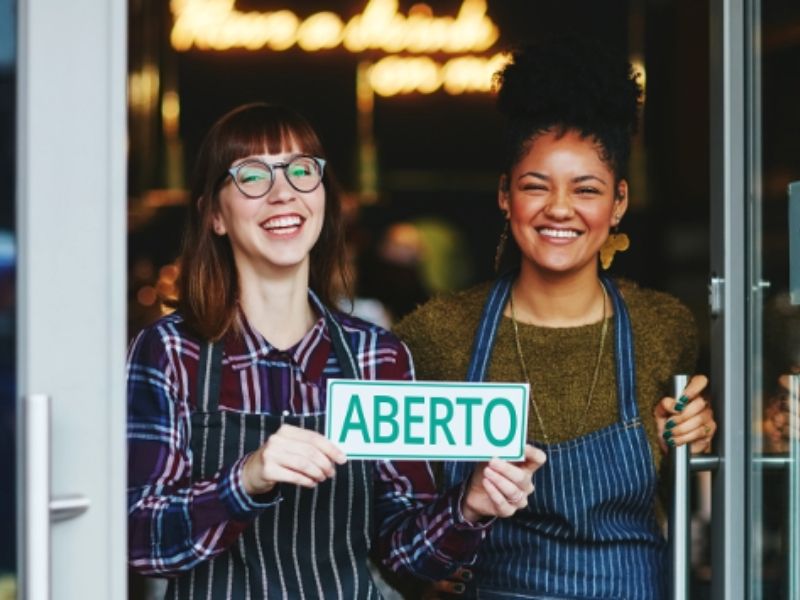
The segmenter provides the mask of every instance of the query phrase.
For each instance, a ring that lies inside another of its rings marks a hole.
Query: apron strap
[[[615,363],[618,393],[618,400],[622,421],[629,421],[639,416],[637,398],[633,335],[629,314],[623,298],[617,287],[610,278],[600,275],[601,282],[605,287],[612,301],[614,312],[614,335]]]
[[[504,308],[509,296],[516,271],[511,271],[496,280],[492,287],[486,300],[474,338],[470,361],[467,373],[466,380],[472,382],[479,382],[484,381],[494,346],[497,330]]]
[[[201,343],[197,377],[197,390],[200,400],[198,404],[198,409],[203,412],[213,412],[218,410],[221,381],[221,373],[223,344],[209,341],[205,343]]]
[[[341,325],[333,316],[330,310],[325,307],[325,316],[326,324],[330,333],[334,351],[342,373],[342,377],[348,379],[363,379],[361,371],[355,358],[355,354],[352,350],[348,342]]]
[[[611,299],[614,309],[614,345],[618,400],[622,420],[628,421],[639,416],[636,392],[636,378],[632,329],[629,315],[624,301],[617,287],[611,279],[601,274],[600,279]],[[495,341],[498,327],[517,272],[513,270],[497,279],[488,294],[474,338],[466,381],[479,382],[485,380]]]

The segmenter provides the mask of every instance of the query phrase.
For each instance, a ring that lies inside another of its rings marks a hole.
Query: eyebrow
[[[595,180],[605,185],[606,185],[606,181],[600,177],[595,175],[588,174],[576,177],[571,180],[572,183],[580,183],[591,180]],[[546,181],[550,181],[551,177],[545,174],[534,171],[530,171],[521,174],[518,179],[521,179],[526,176],[532,176]]]

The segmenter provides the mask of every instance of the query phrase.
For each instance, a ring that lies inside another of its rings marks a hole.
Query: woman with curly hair
[[[512,516],[480,522],[489,531],[479,548],[449,549],[453,576],[440,587],[481,598],[605,598],[655,600],[664,598],[664,549],[658,495],[660,466],[669,447],[690,443],[693,452],[707,450],[716,428],[712,412],[701,394],[707,383],[704,376],[694,376],[678,399],[669,398],[672,374],[692,372],[696,351],[696,331],[690,311],[674,297],[605,276],[601,271],[623,240],[615,232],[629,205],[627,166],[641,92],[629,63],[582,39],[562,39],[521,48],[499,75],[498,109],[507,117],[504,170],[499,180],[498,205],[506,223],[496,257],[501,275],[494,282],[430,301],[400,322],[394,331],[411,347],[421,380],[524,381],[531,385],[528,438],[547,455],[547,462],[533,474],[534,489]],[[483,466],[448,461],[442,471],[439,489],[475,485],[483,476]],[[425,548],[412,555],[393,554],[385,561],[394,570],[431,578],[437,576],[419,567]],[[393,536],[414,539],[413,506],[389,519]]]

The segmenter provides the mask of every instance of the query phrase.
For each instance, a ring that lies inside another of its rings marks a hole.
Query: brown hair
[[[178,282],[179,297],[176,305],[188,325],[205,339],[217,340],[232,328],[236,319],[239,288],[236,266],[228,237],[213,234],[213,217],[219,210],[219,191],[228,175],[227,170],[236,159],[265,152],[277,154],[293,144],[306,153],[325,159],[321,142],[310,124],[303,116],[286,107],[261,103],[241,105],[221,117],[211,128],[202,142],[196,161],[180,260],[181,272]],[[321,233],[310,254],[309,285],[327,306],[333,303],[333,277],[342,272],[344,261],[344,238],[342,234],[340,196],[330,169],[326,167],[322,181],[326,195],[324,220]]]

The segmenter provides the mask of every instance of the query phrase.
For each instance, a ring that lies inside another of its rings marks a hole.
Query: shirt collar
[[[268,342],[264,336],[251,325],[240,306],[237,313],[238,330],[229,332],[225,337],[225,352],[228,362],[234,370],[240,370],[248,367],[260,360],[268,358],[289,362],[303,369],[313,366],[321,361],[310,361],[310,356],[315,352],[325,352],[326,358],[330,351],[331,345],[330,335],[327,329],[325,317],[327,310],[316,294],[309,288],[309,300],[319,317],[310,330],[293,346],[285,350],[280,350]],[[309,372],[309,379],[315,379],[321,374],[321,370],[314,378]],[[323,369],[325,361],[321,362]]]

